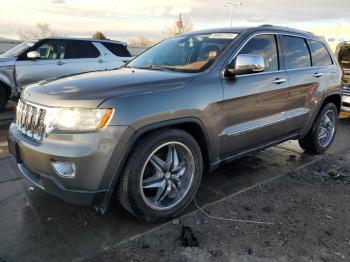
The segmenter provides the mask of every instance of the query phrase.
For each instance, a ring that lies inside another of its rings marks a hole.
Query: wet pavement
[[[106,215],[99,215],[91,208],[69,204],[39,190],[28,192],[29,183],[19,175],[16,165],[8,155],[6,147],[7,123],[0,124],[0,260],[11,261],[79,261],[99,254],[127,240],[160,226],[160,224],[149,224],[135,218],[122,209],[114,199],[110,208]],[[205,176],[197,197],[198,203],[201,205],[215,201],[276,176],[285,174],[320,157],[303,154],[296,141],[290,141],[273,147],[223,166],[215,172]],[[350,127],[350,119],[341,121],[336,139],[334,143],[327,153],[331,154],[347,147],[349,143]],[[186,212],[189,212],[195,208],[193,204]],[[11,115],[11,109],[5,113]]]

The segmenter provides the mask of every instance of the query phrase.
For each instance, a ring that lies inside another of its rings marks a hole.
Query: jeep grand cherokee
[[[25,88],[18,103],[16,122],[10,126],[9,147],[22,174],[34,185],[69,202],[93,205],[104,213],[114,192],[118,195],[121,204],[134,215],[152,221],[158,221],[171,218],[182,212],[193,199],[198,189],[203,172],[212,170],[222,163],[263,148],[291,139],[298,139],[301,147],[307,152],[321,154],[331,145],[336,132],[338,115],[341,104],[341,69],[325,42],[313,34],[287,28],[268,26],[251,28],[231,28],[197,31],[167,39],[142,54],[123,68],[115,71],[86,73],[48,82],[35,84]]]

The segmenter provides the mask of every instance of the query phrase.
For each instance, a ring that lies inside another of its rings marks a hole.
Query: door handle
[[[314,77],[318,78],[323,76],[325,74],[321,73],[315,72],[317,73],[313,74],[313,78]]]
[[[98,63],[102,63],[107,62],[105,61],[101,59],[100,60],[99,58]]]
[[[272,82],[275,84],[279,84],[283,83],[287,81],[285,78],[277,78]]]
[[[65,63],[61,61],[59,61],[55,64],[60,65],[64,65]]]

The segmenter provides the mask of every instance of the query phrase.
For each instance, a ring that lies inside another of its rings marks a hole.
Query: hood
[[[141,69],[123,68],[117,70],[85,73],[49,81],[43,81],[26,87],[22,92],[20,99],[42,105],[58,107],[77,107],[96,108],[103,102],[108,99],[119,96],[126,96],[145,93],[164,91],[170,89],[182,88],[193,79],[194,75],[187,73],[170,72]]]

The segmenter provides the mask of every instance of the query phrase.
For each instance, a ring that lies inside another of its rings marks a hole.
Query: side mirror
[[[227,71],[229,75],[233,76],[237,75],[248,74],[254,73],[263,72],[265,67],[264,59],[259,55],[243,54],[239,54],[236,58],[232,64],[230,64],[226,70]]]
[[[31,51],[27,53],[27,58],[33,60],[40,58],[40,53],[37,51]]]

